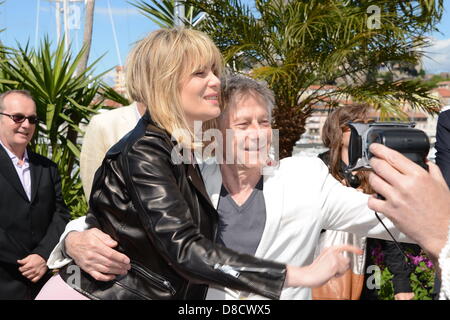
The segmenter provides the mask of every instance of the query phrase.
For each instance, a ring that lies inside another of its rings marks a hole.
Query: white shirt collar
[[[3,144],[0,139],[0,144],[6,151],[8,155],[13,162],[13,164],[16,159],[19,160],[19,158]],[[25,162],[29,162],[29,159],[27,149],[25,149],[24,156],[24,160]]]

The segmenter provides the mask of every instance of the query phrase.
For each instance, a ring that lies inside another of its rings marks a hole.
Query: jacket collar
[[[281,180],[282,178],[278,171],[280,169],[276,168],[273,174],[264,176],[264,184],[263,191],[266,209],[266,222],[260,242],[256,251],[255,256],[260,257],[265,257],[278,232],[283,211],[284,198],[283,197],[283,184]],[[205,161],[201,165],[201,171],[204,179],[207,192],[215,209],[217,209],[220,196],[220,192],[222,184],[222,177],[220,167],[215,160],[211,158]]]
[[[203,197],[206,202],[213,207],[211,201],[205,188],[205,184],[201,175],[200,169],[196,163],[192,163],[196,160],[193,155],[189,157],[192,161],[188,164],[186,163],[184,164],[186,173],[189,180],[195,188],[199,194]],[[166,138],[170,141],[174,149],[178,145],[177,141],[170,138],[170,134],[165,130],[158,127],[152,119],[148,110],[142,117],[140,121],[142,121],[148,125],[152,125],[152,132],[158,132],[166,136]],[[184,159],[184,156],[180,156],[181,159]],[[181,149],[182,153],[184,149]]]
[[[0,145],[0,174],[4,176],[5,180],[27,201],[29,201],[21,182],[17,174],[17,172],[12,162],[10,157],[2,145]],[[30,165],[31,167],[31,160]],[[33,185],[33,180],[32,183]]]
[[[30,165],[31,185],[31,202],[34,202],[39,185],[42,173],[42,166],[38,165],[39,161],[37,155],[29,150],[28,151],[30,161]]]

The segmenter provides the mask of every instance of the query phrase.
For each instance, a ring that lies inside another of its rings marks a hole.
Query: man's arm
[[[386,240],[392,240],[387,230],[393,235],[396,240],[404,242],[415,242],[399,231],[390,220],[379,213],[378,215],[383,222],[387,229],[380,223],[376,216],[374,211],[368,207],[368,200],[370,196],[353,188],[344,186],[331,175],[327,167],[320,161],[320,170],[316,176],[323,181],[322,187],[318,201],[322,210],[322,229],[342,231],[353,233],[364,237],[368,237]]]
[[[77,231],[80,232],[88,229],[88,225],[85,221],[86,216],[83,216],[71,221],[67,224],[63,233],[60,237],[58,244],[55,246],[48,259],[47,262],[49,269],[56,269],[61,268],[71,262],[73,260],[67,254],[65,250],[65,241],[68,234],[73,231]]]
[[[80,217],[68,223],[64,232],[61,236],[59,242],[53,250],[48,260],[48,268],[53,269],[61,268],[73,260],[86,272],[87,272],[97,280],[104,281],[109,281],[114,279],[116,275],[126,274],[131,267],[129,258],[121,253],[113,249],[118,244],[110,236],[95,228],[90,229],[85,217]]]

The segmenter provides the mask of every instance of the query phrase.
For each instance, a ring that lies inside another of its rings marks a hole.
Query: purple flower
[[[417,266],[421,263],[419,262],[421,262],[425,260],[425,257],[421,256],[422,255],[416,256],[415,256],[411,254],[407,254],[408,257],[416,267]]]
[[[384,261],[384,254],[380,245],[377,245],[377,246],[373,248],[371,254],[373,258],[375,264],[378,265],[382,265]]]
[[[428,269],[432,269],[434,266],[431,260],[426,257],[427,256],[420,254],[422,255],[415,256],[409,253],[407,255],[408,257],[415,266],[419,266],[421,262],[425,262],[424,263]]]

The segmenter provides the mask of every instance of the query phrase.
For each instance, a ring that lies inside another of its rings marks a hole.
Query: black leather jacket
[[[108,282],[97,281],[84,272],[79,273],[73,265],[68,265],[60,271],[61,277],[75,289],[92,299],[204,299],[208,284],[215,284],[240,290],[254,292],[273,299],[279,298],[286,275],[286,265],[259,259],[249,255],[239,254],[214,243],[217,228],[218,216],[208,197],[201,176],[192,164],[176,164],[182,155],[174,149],[174,145],[167,132],[155,126],[148,114],[141,119],[136,128],[110,149],[95,176],[90,201],[90,210],[86,219],[91,227],[97,227],[108,234],[119,243],[118,249],[131,259],[131,269],[126,276],[119,276],[116,280]]]

